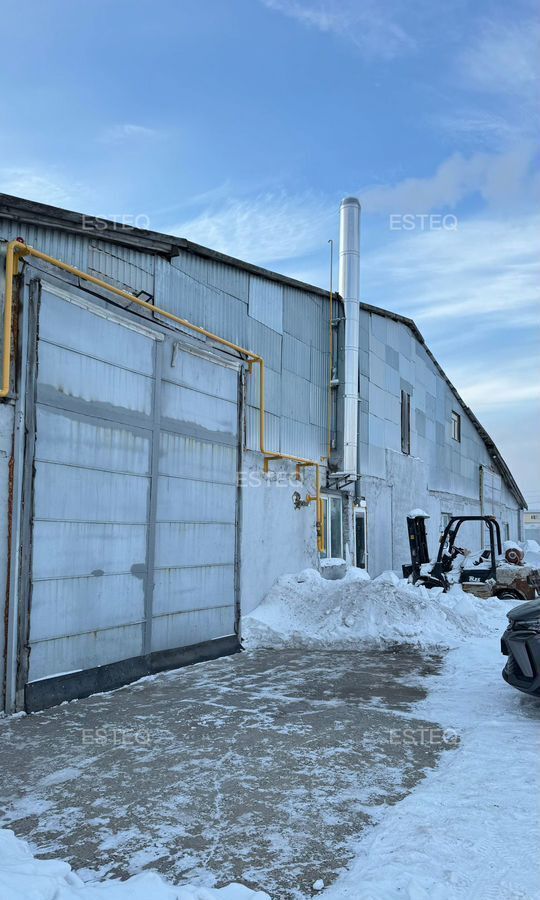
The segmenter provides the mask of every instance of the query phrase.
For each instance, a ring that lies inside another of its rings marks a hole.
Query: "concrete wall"
[[[295,509],[292,495],[297,491],[303,500],[315,491],[314,477],[305,471],[300,482],[295,479],[295,465],[275,462],[271,463],[271,471],[267,476],[262,473],[262,459],[259,454],[245,452],[243,461],[242,474],[240,598],[242,613],[246,614],[259,604],[276,579],[282,574],[297,572],[308,567],[318,568],[318,556],[316,540],[316,517],[315,504]]]
[[[373,576],[388,568],[400,570],[402,563],[410,561],[405,517],[412,508],[422,507],[430,516],[428,527],[431,554],[435,553],[440,533],[442,513],[480,514],[480,466],[492,470],[494,464],[480,435],[419,341],[408,325],[362,309],[360,320],[360,388],[359,451],[362,495],[366,498],[368,510],[368,569]],[[511,539],[518,539],[520,515],[516,501],[496,472],[493,478],[498,487],[490,491],[483,512],[495,514],[502,524],[509,523]],[[409,456],[401,451],[401,390],[411,395],[411,446]],[[471,550],[482,545],[484,538],[478,525],[470,525],[462,534]],[[461,415],[461,443],[452,438],[452,410]]]

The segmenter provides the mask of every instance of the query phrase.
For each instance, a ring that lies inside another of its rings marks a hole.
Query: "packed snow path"
[[[96,696],[30,716],[0,722],[0,752],[3,762],[4,824],[29,841],[40,857],[63,858],[85,878],[125,877],[151,867],[176,884],[192,881],[220,885],[235,881],[267,891],[273,899],[311,897],[313,883],[322,880],[329,885],[353,858],[359,835],[380,816],[384,805],[401,800],[437,762],[444,747],[455,753],[439,728],[410,710],[426,696],[425,683],[440,670],[440,657],[410,648],[350,652],[278,650],[255,651],[150,678],[111,694]],[[404,729],[411,729],[414,740],[403,740]]]

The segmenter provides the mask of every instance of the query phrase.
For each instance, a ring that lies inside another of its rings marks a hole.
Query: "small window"
[[[456,412],[452,410],[452,437],[456,442],[461,442],[461,416]]]
[[[401,448],[403,453],[410,454],[411,445],[410,440],[410,395],[406,392],[402,390],[401,393]]]
[[[504,523],[503,526],[504,540],[509,542],[510,538],[510,527],[509,523]]]
[[[325,542],[325,549],[321,554],[321,558],[343,558],[342,512],[342,498],[337,496],[327,495],[323,495],[323,521],[322,525]]]
[[[441,535],[449,523],[451,518],[453,514],[448,512],[441,512],[441,520],[440,529]]]
[[[367,569],[367,518],[365,509],[356,510],[355,521],[356,564],[358,568]]]

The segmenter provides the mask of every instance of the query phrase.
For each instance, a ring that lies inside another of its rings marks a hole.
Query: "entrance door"
[[[356,553],[356,566],[365,569],[367,568],[367,509],[357,509],[355,512],[355,531]]]

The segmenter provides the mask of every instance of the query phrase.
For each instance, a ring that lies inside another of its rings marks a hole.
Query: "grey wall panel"
[[[114,407],[140,412],[149,415],[152,407],[153,379],[75,352],[42,341],[40,351],[38,377],[39,383],[53,388],[61,394],[79,398],[89,403],[104,404]]]
[[[283,320],[284,288],[280,284],[251,274],[249,282],[249,297],[248,308],[250,316],[280,334],[283,334]]]
[[[11,240],[22,236],[27,244],[45,253],[66,261],[80,269],[86,270],[88,266],[88,255],[89,239],[85,236],[72,234],[63,230],[0,218],[0,235],[3,240]]]
[[[35,467],[34,520],[50,520],[146,524],[148,517],[149,477],[143,476],[113,473],[102,470],[37,461]]]
[[[234,605],[235,585],[234,564],[178,568],[167,568],[156,571],[154,595],[154,616],[178,612],[186,612],[194,608],[209,608],[222,604]]]
[[[229,604],[221,608],[219,607],[169,615],[155,618],[153,624],[152,651],[166,650],[172,647],[178,647],[187,646],[226,636],[231,634],[231,624],[232,608]]]
[[[134,248],[127,247],[95,239],[91,239],[88,251],[88,267],[90,272],[109,281],[113,281],[131,291],[138,291],[142,290],[154,296],[154,254],[143,252]]]
[[[283,417],[301,422],[309,423],[310,419],[310,383],[304,379],[285,371],[282,376],[282,387],[281,408]]]
[[[215,483],[236,484],[237,451],[236,447],[205,441],[201,441],[191,436],[172,434],[163,430],[160,439],[160,451],[159,470],[160,474],[184,478],[197,478]]]
[[[170,523],[158,523],[156,528],[157,536],[155,564],[157,568],[170,568],[185,566],[201,566],[230,564],[235,557],[235,526],[231,524],[190,524],[174,522]]]
[[[312,348],[304,342],[284,332],[283,339],[283,369],[300,376],[308,380],[311,378],[311,352]]]
[[[45,290],[41,291],[40,340],[59,345],[134,372],[151,376],[153,372],[153,343],[148,334],[110,318],[106,318],[103,310],[97,307],[94,311],[64,299]]]
[[[215,290],[206,284],[191,278],[166,260],[160,258],[156,260],[156,282],[155,297],[156,305],[199,326],[204,326],[205,306],[208,293]],[[156,314],[156,319],[167,323],[166,319]]]
[[[96,575],[84,577],[43,580],[33,583],[30,636],[31,642],[91,631],[97,631],[111,627],[141,622],[144,617],[144,597],[143,582],[140,577],[129,574],[104,576]]]
[[[108,423],[104,421],[91,420],[49,407],[38,407],[37,412],[36,446],[35,455],[36,460],[63,463],[70,465],[90,466],[95,468],[137,474],[149,474],[149,437],[137,432]]]
[[[229,522],[234,525],[236,517],[235,507],[236,501],[236,484],[221,484],[205,481],[163,476],[159,476],[158,486],[157,517],[157,522]]]
[[[282,361],[282,335],[253,318],[248,318],[247,325],[247,341],[246,348],[263,357],[267,367],[277,371],[281,371]]]
[[[162,414],[165,419],[188,423],[205,429],[219,440],[220,434],[236,436],[238,428],[237,420],[238,416],[236,403],[229,402],[206,394],[168,382],[164,382],[162,393]]]
[[[146,553],[146,525],[129,525],[36,521],[34,525],[32,579],[70,577],[79,575],[127,573],[133,569],[138,572],[145,567]]]
[[[171,266],[175,269],[180,270],[195,282],[212,285],[223,292],[241,300],[247,304],[249,291],[249,274],[244,270],[193,254],[182,250],[178,256],[172,257]]]
[[[141,655],[142,645],[143,626],[139,624],[119,627],[101,631],[75,635],[69,637],[40,642],[32,645],[30,657],[30,681],[59,674],[82,670]]]
[[[281,410],[282,375],[269,367],[265,367],[265,410],[273,415],[280,416]],[[247,400],[248,404],[258,410],[260,405],[260,373],[259,366],[255,365],[251,373],[246,378]]]
[[[183,350],[170,355],[165,351],[166,357],[163,364],[163,379],[198,391],[216,398],[224,399],[236,404],[238,397],[238,375],[237,370],[221,365],[204,357]],[[169,348],[169,342],[167,342],[167,351]]]
[[[271,451],[279,451],[293,453],[286,443],[283,448],[281,445],[281,428],[284,424],[285,420],[266,412],[265,419],[265,440],[266,450]],[[246,447],[251,450],[258,451],[260,448],[259,431],[260,425],[260,415],[259,410],[251,407],[247,407],[246,412]]]

